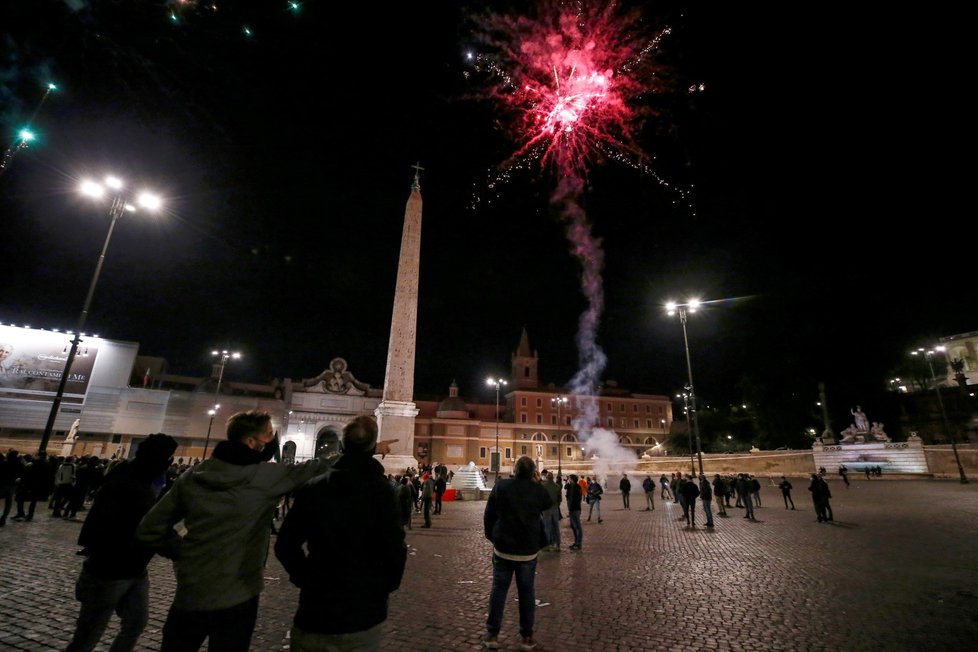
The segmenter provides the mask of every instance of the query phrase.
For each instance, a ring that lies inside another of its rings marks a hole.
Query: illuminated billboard
[[[68,355],[72,336],[68,334],[8,326],[0,326],[0,397],[11,398],[48,400],[56,394]],[[64,403],[82,403],[90,383],[101,339],[87,337],[82,339],[69,373],[63,397]]]

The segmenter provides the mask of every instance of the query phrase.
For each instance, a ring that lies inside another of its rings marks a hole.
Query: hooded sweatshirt
[[[280,496],[291,491],[329,468],[330,460],[316,459],[295,465],[262,462],[259,453],[238,442],[222,441],[215,447],[213,457],[182,474],[169,490],[141,521],[136,533],[137,539],[151,546],[160,554],[174,560],[177,584],[173,605],[177,610],[204,611],[223,609],[240,604],[260,594],[263,587],[263,572],[268,555],[272,517]],[[187,532],[181,536],[173,527],[182,521]]]

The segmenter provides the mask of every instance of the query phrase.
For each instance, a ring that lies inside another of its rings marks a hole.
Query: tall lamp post
[[[692,299],[685,303],[670,302],[666,304],[667,314],[671,316],[678,312],[682,326],[688,374],[688,383],[685,389],[688,396],[688,409],[691,413],[694,434],[700,475],[704,475],[704,471],[698,422],[694,387],[692,374],[690,350],[688,341],[686,324],[687,320],[687,310],[694,313],[701,304],[699,299]],[[695,475],[695,468],[692,473]]]
[[[225,350],[214,350],[211,355],[219,358],[219,371],[215,394],[215,401],[219,399],[219,395],[226,363],[231,359],[239,359],[242,355],[238,352],[232,352]],[[210,417],[202,459],[206,459],[206,455],[209,447],[209,441],[215,416],[221,405],[215,402],[214,407],[208,411]]]
[[[558,427],[557,431],[558,455],[558,478],[562,478],[562,466],[561,464],[562,456],[561,425],[562,427],[561,416],[561,410],[562,406],[567,404],[570,400],[565,396],[561,396],[551,398],[551,404],[557,406],[557,419]]]
[[[103,245],[73,336],[59,384],[39,446],[38,453],[46,452],[46,448],[52,433],[70,374],[71,366],[77,353],[95,289],[98,282],[109,244],[117,221],[127,212],[133,212],[138,209],[130,202],[130,196],[125,193],[124,185],[117,177],[108,176],[103,182],[85,181],[80,185],[80,192],[98,200],[108,195],[112,197],[109,211],[110,223]],[[142,192],[136,196],[135,201],[138,206],[148,210],[159,210],[162,201],[153,194]]]
[[[695,476],[695,463],[693,443],[693,437],[690,419],[690,403],[689,405],[690,393],[688,385],[682,394],[677,395],[677,399],[681,397],[684,403],[684,411],[686,419],[686,424],[689,443],[691,470],[691,474]]]
[[[508,385],[507,381],[501,378],[487,378],[487,385],[495,387],[495,414],[496,418],[495,429],[495,450],[491,459],[494,464],[495,478],[494,484],[498,483],[501,460],[501,456],[499,448],[499,407],[500,387]]]
[[[929,349],[919,348],[915,351],[911,351],[911,355],[922,355],[927,361],[932,378],[941,412],[945,438],[950,440],[958,469],[961,483],[965,484],[969,483],[961,462],[956,445],[956,437],[949,427],[945,408],[933,365],[932,358],[936,351],[943,351],[945,347],[936,347],[936,349]]]

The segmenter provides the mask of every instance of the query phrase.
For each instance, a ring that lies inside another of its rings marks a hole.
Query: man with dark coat
[[[441,514],[443,497],[447,489],[447,484],[446,475],[440,474],[436,474],[436,477],[434,485],[434,514]]]
[[[132,651],[149,619],[149,583],[146,568],[154,553],[135,539],[135,531],[141,519],[157,501],[157,495],[153,487],[155,480],[164,473],[177,447],[175,438],[156,432],[140,442],[133,460],[119,463],[105,479],[82,526],[78,541],[86,558],[75,587],[75,595],[81,606],[72,640],[66,648],[67,652],[86,652],[95,648],[115,612],[121,619],[119,631],[111,647],[112,652]]]
[[[484,645],[488,649],[499,649],[498,636],[501,627],[508,589],[515,574],[518,596],[521,650],[541,649],[533,638],[536,605],[534,584],[538,554],[543,542],[541,513],[550,507],[551,500],[545,488],[534,479],[535,464],[529,456],[521,456],[514,465],[514,478],[502,480],[494,486],[487,501],[484,516],[484,530],[486,538],[493,543],[493,577]]]
[[[687,525],[695,527],[696,499],[700,494],[700,489],[697,485],[696,481],[691,477],[686,477],[680,486],[679,490],[683,498],[684,511],[686,516]]]
[[[38,501],[46,502],[54,489],[53,476],[50,470],[47,454],[42,452],[37,454],[26,466],[17,493],[17,514],[13,520],[24,520],[29,521],[33,520]],[[26,512],[23,505],[29,503]]]
[[[390,482],[386,478],[383,466],[373,457],[377,444],[377,426],[372,417],[360,416],[350,422],[343,430],[343,454],[335,461],[331,470],[299,489],[292,507],[280,529],[274,550],[293,583],[300,588],[299,603],[289,637],[292,652],[347,649],[380,650],[383,623],[388,617],[388,596],[400,586],[406,561],[405,537]]]
[[[583,530],[581,522],[581,515],[583,495],[579,483],[579,477],[575,474],[570,474],[568,481],[565,485],[564,489],[567,500],[568,515],[570,526],[574,535],[574,544],[570,545],[570,550],[580,551],[582,546]]]
[[[620,480],[619,487],[622,495],[623,505],[623,509],[628,510],[630,509],[630,505],[629,500],[630,496],[631,484],[629,479],[626,473],[622,473],[622,476]]]

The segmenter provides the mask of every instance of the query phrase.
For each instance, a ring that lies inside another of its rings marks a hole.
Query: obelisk
[[[414,456],[414,438],[415,418],[419,411],[413,401],[420,257],[420,242],[422,211],[419,176],[422,168],[415,164],[415,174],[405,212],[394,299],[390,336],[382,400],[374,412],[378,422],[380,440],[398,440],[391,447],[391,452],[382,462],[389,473],[403,473],[407,467],[417,468],[418,464]]]

